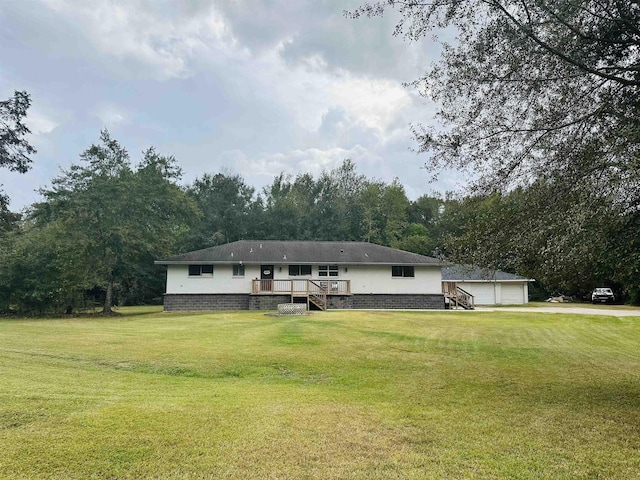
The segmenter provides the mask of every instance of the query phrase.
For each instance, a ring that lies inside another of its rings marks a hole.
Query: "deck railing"
[[[473,295],[459,287],[456,282],[442,282],[442,289],[443,295],[455,304],[456,308],[460,306],[466,309],[472,310],[475,309],[475,299]]]
[[[264,294],[268,295],[279,294],[302,295],[316,294],[343,295],[350,295],[350,280],[325,279],[256,279],[252,281],[252,294]]]

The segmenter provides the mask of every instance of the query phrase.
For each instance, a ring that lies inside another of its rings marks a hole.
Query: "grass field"
[[[378,479],[411,478],[625,479],[640,478],[640,318],[505,312],[326,312],[304,317],[270,317],[254,312],[191,314],[164,314],[153,308],[134,308],[117,318],[18,320],[0,320],[0,478],[313,478]]]

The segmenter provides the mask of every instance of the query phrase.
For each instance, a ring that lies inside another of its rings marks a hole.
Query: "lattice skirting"
[[[298,303],[286,303],[282,304],[278,304],[277,309],[278,307],[278,314],[283,315],[305,315],[307,312],[306,304]]]

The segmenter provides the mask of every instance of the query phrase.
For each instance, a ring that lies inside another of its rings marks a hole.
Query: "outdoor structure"
[[[470,294],[474,305],[512,305],[528,303],[528,282],[535,281],[520,276],[500,271],[496,271],[461,265],[450,265],[442,267],[442,282],[445,295],[455,286],[459,295]]]
[[[441,263],[436,259],[370,243],[358,242],[274,241],[254,241],[243,240],[187,253],[154,262],[167,266],[167,281],[164,305],[166,311],[187,310],[226,310],[233,309],[274,310],[282,303],[307,303],[307,308],[326,309],[375,308],[394,309],[443,309],[445,304],[441,280]]]

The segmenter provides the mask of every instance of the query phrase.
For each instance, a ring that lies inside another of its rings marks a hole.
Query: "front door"
[[[263,292],[269,292],[273,291],[274,265],[261,265],[261,271],[260,269],[261,274],[260,291]]]

